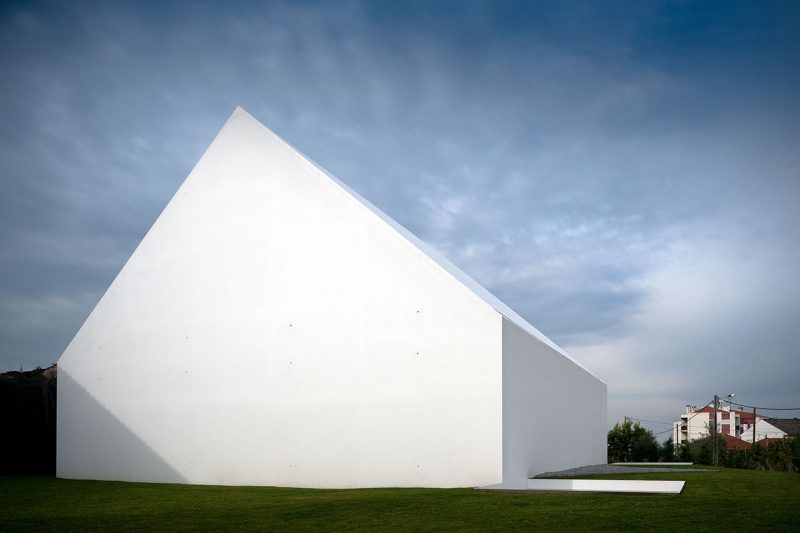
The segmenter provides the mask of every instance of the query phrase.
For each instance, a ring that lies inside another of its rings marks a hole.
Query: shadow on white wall
[[[59,395],[57,453],[57,476],[75,479],[125,480],[176,483],[185,483],[187,480],[111,412],[92,396],[63,369],[59,368]],[[87,434],[94,437],[87,440]]]

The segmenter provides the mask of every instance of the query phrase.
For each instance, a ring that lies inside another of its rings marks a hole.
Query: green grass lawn
[[[567,530],[800,531],[800,474],[722,469],[716,472],[685,472],[602,476],[609,478],[662,479],[685,479],[687,483],[682,495],[561,494],[480,492],[472,489],[395,489],[317,490],[259,487],[222,487],[63,480],[47,477],[0,477],[0,530],[38,530],[36,531],[146,529],[267,530],[318,529],[327,530],[518,530],[522,529]]]

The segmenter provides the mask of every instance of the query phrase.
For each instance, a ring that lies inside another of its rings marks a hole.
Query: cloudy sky
[[[687,403],[700,404],[733,391],[744,404],[800,407],[798,331],[800,311],[800,7],[797,2],[377,2],[3,2],[0,17],[0,370],[53,363],[236,105],[241,106],[464,269],[608,383],[610,424],[626,415],[659,421],[673,420]]]

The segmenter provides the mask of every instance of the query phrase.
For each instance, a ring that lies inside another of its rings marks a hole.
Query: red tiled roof
[[[728,434],[720,433],[719,435],[724,439],[727,448],[732,449],[743,449],[750,448],[751,444],[739,438],[734,437]],[[701,441],[706,440],[710,440],[710,436],[707,436],[699,440]]]
[[[750,448],[751,444],[739,438],[726,434],[722,434],[728,448],[735,449],[741,449]]]

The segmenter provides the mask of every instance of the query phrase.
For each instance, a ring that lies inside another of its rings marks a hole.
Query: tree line
[[[643,427],[637,422],[627,420],[622,423],[618,423],[608,432],[607,445],[608,462],[657,462],[684,461],[704,465],[713,465],[713,438],[709,436],[676,446],[671,437],[660,445],[651,431]],[[796,437],[759,442],[744,448],[729,448],[722,435],[717,435],[718,459],[719,466],[735,468],[786,471],[800,471],[800,438]]]
[[[630,420],[625,420],[622,424],[618,423],[608,432],[607,444],[608,452],[608,462],[646,462],[673,461],[675,453],[674,446],[671,438],[661,446],[657,441],[651,431],[641,426],[638,422],[634,423]]]

